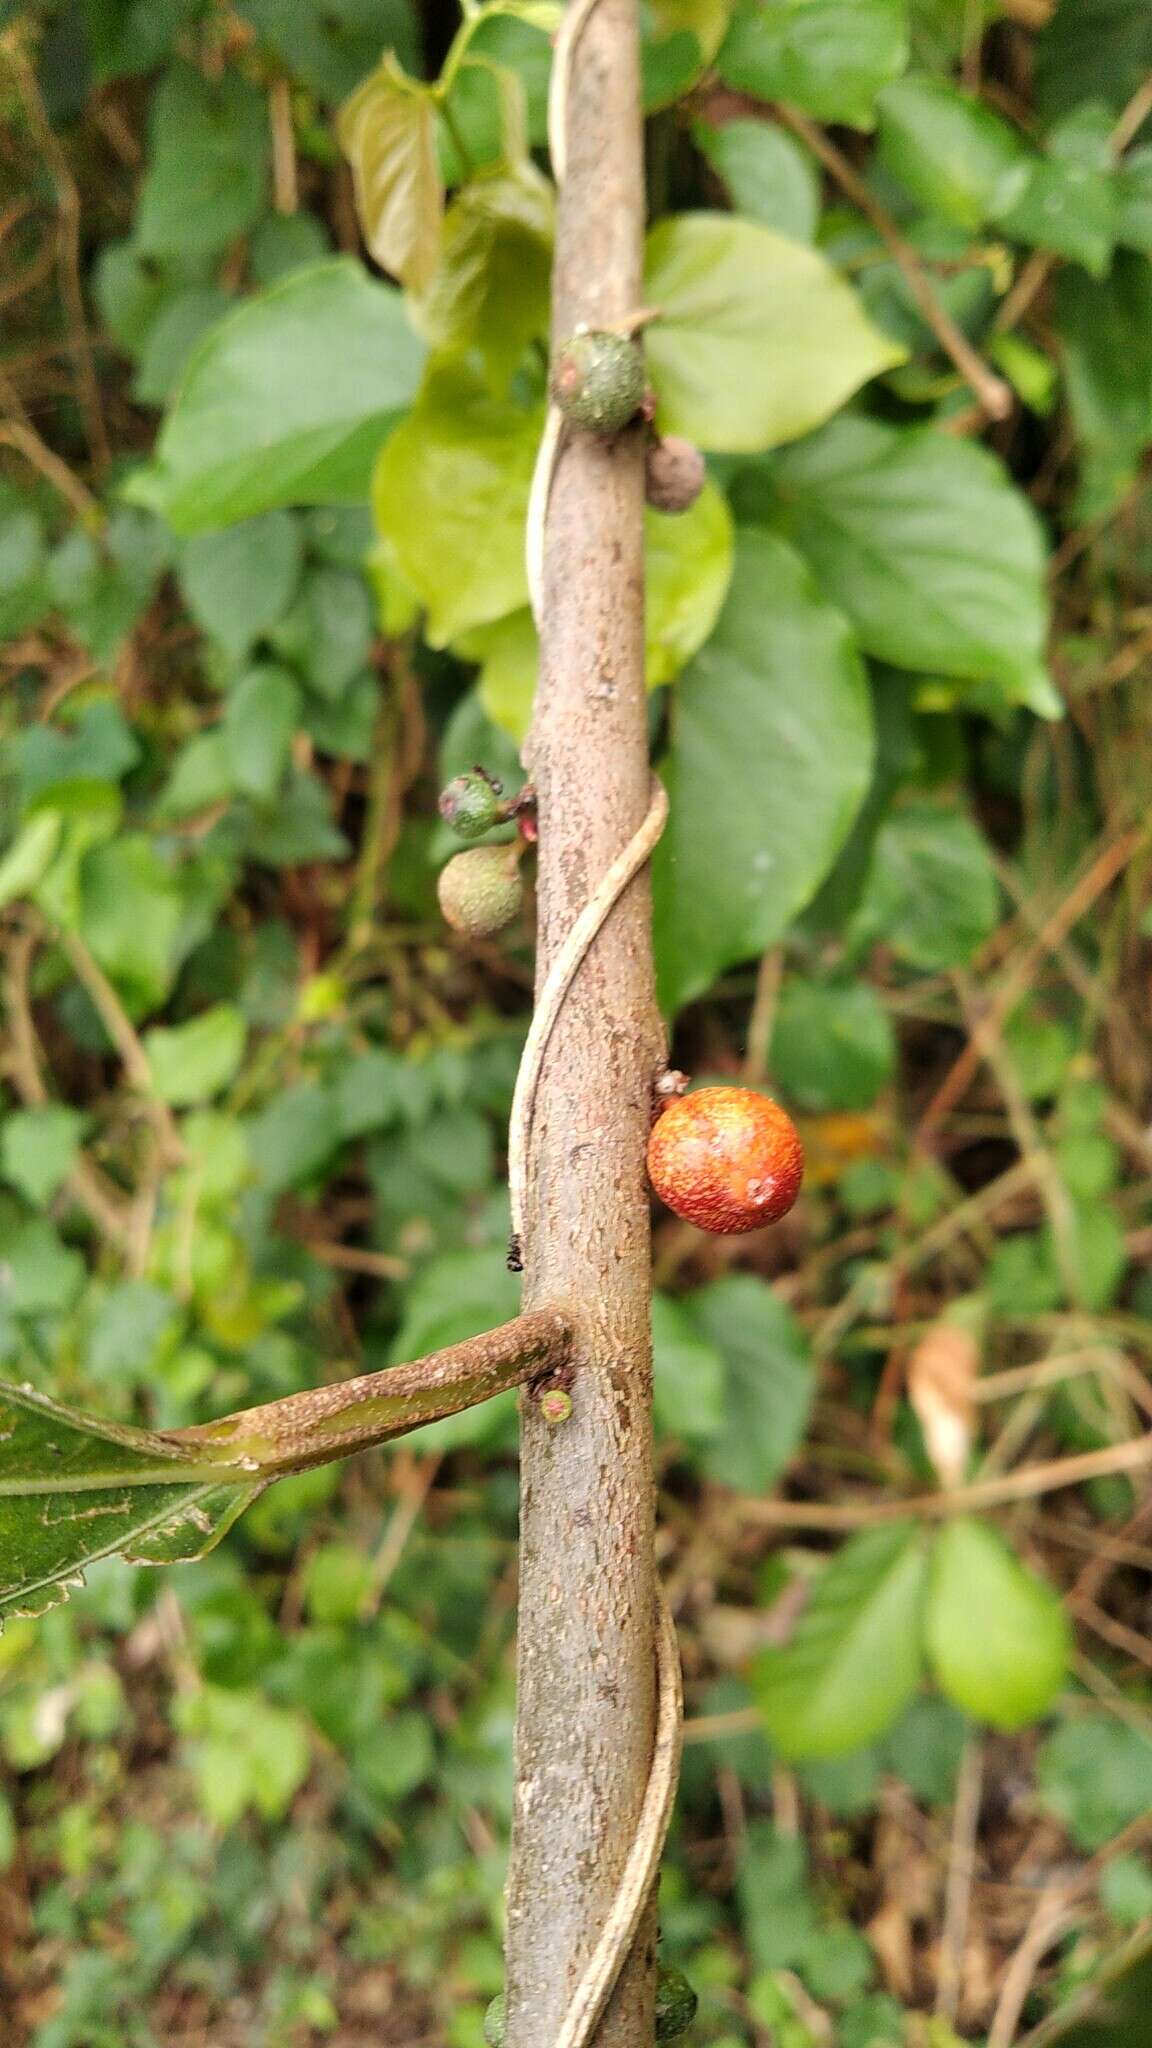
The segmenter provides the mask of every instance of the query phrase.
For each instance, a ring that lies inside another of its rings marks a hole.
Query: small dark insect
[[[518,1234],[513,1233],[509,1240],[506,1261],[507,1270],[512,1273],[519,1273],[523,1271],[523,1253],[522,1240]]]

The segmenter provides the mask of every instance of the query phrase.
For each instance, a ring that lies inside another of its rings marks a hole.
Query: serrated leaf
[[[337,119],[338,138],[352,169],[359,215],[367,244],[377,262],[417,293],[427,288],[439,267],[444,195],[437,150],[437,118],[434,98],[428,86],[408,76],[391,51],[344,105]]]
[[[413,1362],[232,1414],[214,1422],[163,1434],[96,1419],[27,1388],[0,1384],[0,1615],[38,1614],[68,1594],[90,1563],[116,1552],[137,1563],[165,1563],[203,1556],[271,1479],[339,1459],[478,1405],[530,1378],[556,1346],[557,1318],[547,1313],[491,1330],[483,1346],[453,1349],[459,1330],[449,1331],[445,1349]],[[48,1225],[26,1225],[23,1236],[51,1237]],[[433,1288],[438,1280],[430,1268],[425,1277]],[[507,1309],[515,1311],[516,1288]]]
[[[1052,1588],[1022,1564],[995,1529],[980,1521],[960,1517],[943,1526],[934,1540],[926,1615],[927,1650],[933,1672],[944,1693],[963,1710],[1001,1730],[1013,1731],[1039,1718],[1051,1707],[1067,1676],[1071,1644],[1069,1627],[1061,1602]]]
[[[779,455],[773,469],[775,500],[768,516],[811,561],[827,594],[850,618],[866,651],[899,667],[1027,688],[1044,649],[1048,622],[1044,536],[1031,507],[990,452],[928,428],[897,429],[872,420],[852,418],[834,422],[803,445]]]
[[[870,699],[862,664],[842,615],[826,603],[801,559],[773,535],[748,531],[738,537],[733,581],[715,632],[680,680],[672,706],[672,742],[662,770],[670,796],[670,819],[653,861],[654,918],[661,1002],[671,1010],[703,991],[727,966],[760,953],[777,940],[821,882],[841,847],[869,783],[873,743]]]
[[[342,258],[294,272],[212,329],[194,356],[160,434],[153,462],[127,482],[124,494],[157,510],[181,534],[200,533],[282,505],[340,503],[364,498],[379,444],[397,412],[409,403],[418,383],[425,349],[407,324],[400,293],[371,279],[352,259]]]
[[[660,426],[716,451],[754,451],[795,439],[819,425],[868,380],[905,359],[905,351],[875,328],[856,293],[820,254],[751,221],[720,214],[696,213],[662,219],[647,236],[645,301],[661,311],[645,337]]]
[[[870,128],[876,93],[903,70],[908,51],[907,0],[756,0],[738,11],[717,63],[724,82],[766,100],[783,100],[823,120]]]
[[[85,1567],[105,1556],[120,1552],[143,1564],[201,1556],[214,1545],[266,1482],[248,1470],[196,1460],[157,1435],[82,1415],[28,1389],[3,1386],[0,1397],[0,1617],[41,1613],[81,1582]]]
[[[786,1758],[832,1756],[866,1744],[890,1726],[914,1694],[922,1673],[921,1636],[926,1564],[921,1532],[909,1523],[896,1523],[852,1538],[820,1575],[789,1644],[763,1652],[755,1668],[755,1694],[770,1735]]]

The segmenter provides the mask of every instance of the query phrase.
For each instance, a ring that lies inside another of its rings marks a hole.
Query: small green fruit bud
[[[678,436],[668,436],[650,442],[646,452],[645,485],[647,502],[656,509],[672,515],[686,511],[697,501],[706,480],[706,466],[702,454],[692,443]]]
[[[483,2037],[489,2048],[504,2048],[506,2019],[506,2001],[504,1993],[499,1993],[492,1999],[486,2010],[483,2022]]]
[[[438,802],[439,813],[462,839],[475,839],[503,820],[505,813],[500,786],[479,769],[455,776],[441,792]]]
[[[552,392],[556,403],[571,424],[603,437],[618,432],[634,418],[644,399],[646,387],[643,356],[635,341],[624,335],[598,329],[573,335],[560,350],[553,373]]]
[[[656,2020],[655,2036],[657,2043],[673,2040],[686,2031],[694,2019],[698,2005],[698,1996],[682,1972],[672,1966],[660,1965],[657,1971],[655,2012]]]
[[[520,843],[472,848],[453,857],[442,870],[438,883],[438,899],[445,919],[454,929],[471,938],[489,937],[499,932],[513,920],[521,907],[523,891],[519,873]]]
[[[571,1394],[561,1387],[546,1388],[540,1395],[538,1403],[540,1412],[544,1420],[553,1425],[559,1425],[569,1420],[573,1412],[573,1403]]]

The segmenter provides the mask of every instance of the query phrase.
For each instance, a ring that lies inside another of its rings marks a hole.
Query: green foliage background
[[[996,1917],[992,1889],[1062,1857],[1083,1881],[1028,2018],[1070,1999],[1122,1933],[1152,1927],[1152,1875],[1132,1828],[1152,1802],[1152,1730],[1137,1478],[925,1526],[915,1516],[807,1541],[757,1511],[774,1492],[861,1515],[933,1489],[938,1475],[900,1373],[919,1337],[962,1297],[989,1373],[1048,1362],[975,1412],[967,1475],[1135,1442],[1146,1423],[1148,1180],[1147,674],[1152,555],[1143,467],[1152,437],[1152,20],[1142,0],[653,0],[643,10],[650,191],[646,345],[658,425],[705,448],[710,482],[686,516],[649,515],[647,652],[653,749],[673,805],[653,874],[659,982],[680,1066],[771,1085],[801,1116],[811,1164],[803,1207],[772,1237],[711,1244],[659,1220],[654,1325],[663,1564],[680,1606],[693,1733],[663,1899],[664,1946],[702,1991],[694,2040],[720,2048],[983,2041],[1032,1898]],[[0,923],[7,1025],[0,1084],[0,1374],[115,1419],[169,1429],[445,1344],[514,1314],[501,1148],[531,986],[529,922],[483,948],[456,944],[436,915],[439,783],[479,759],[514,788],[536,675],[522,529],[545,398],[553,195],[543,143],[551,0],[493,0],[457,19],[396,0],[85,3],[0,12],[5,331],[0,358]],[[482,2005],[500,1985],[500,1898],[510,1798],[516,1408],[508,1396],[377,1456],[281,1483],[206,1562],[149,1575],[106,1564],[63,1606],[0,1639],[5,2037],[26,2048],[296,2048],[319,2041],[479,2046]],[[958,1772],[985,1782],[968,1966],[957,2001],[938,2007],[941,1889]],[[924,309],[924,288],[1006,386],[1006,417],[990,423]],[[982,1058],[950,1097],[950,1070],[977,1028]],[[1080,1570],[1110,1531],[1111,1569]],[[900,1888],[914,1841],[922,1892]]]

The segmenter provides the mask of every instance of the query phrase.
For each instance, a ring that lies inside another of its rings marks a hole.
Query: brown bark
[[[653,996],[647,875],[630,884],[579,971],[552,1037],[535,1103],[526,1223],[526,1307],[558,1299],[576,1305],[574,1416],[551,1429],[531,1407],[523,1414],[517,1785],[508,1903],[506,2048],[545,2048],[554,2040],[571,1995],[610,1910],[645,1788],[653,1738],[654,1617],[649,1315],[650,1261],[644,1153],[661,1039]],[[574,434],[560,454],[546,527],[541,678],[526,763],[538,790],[540,828],[538,985],[598,880],[641,823],[649,801],[643,642],[643,433],[633,428],[609,443]],[[608,327],[641,304],[643,165],[635,0],[598,0],[574,48],[568,116],[568,166],[560,200],[553,305],[553,343],[560,344],[580,322]],[[651,1916],[597,2032],[598,2048],[647,2048],[653,2037]]]

